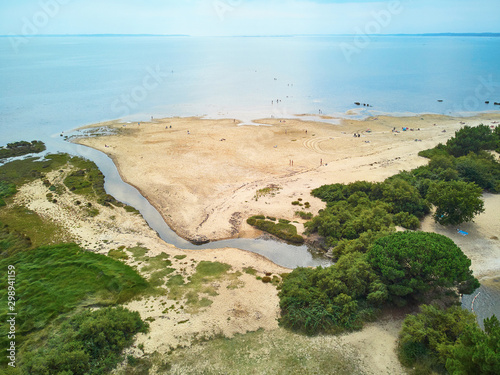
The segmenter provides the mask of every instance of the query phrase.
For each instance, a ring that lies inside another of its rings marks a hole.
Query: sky
[[[361,0],[163,0],[0,0],[0,35],[91,34],[183,34],[195,36],[331,34],[395,34],[442,33],[446,32],[463,33],[500,32],[500,0],[391,0],[385,1]]]

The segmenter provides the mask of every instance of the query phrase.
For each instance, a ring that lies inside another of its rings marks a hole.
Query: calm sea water
[[[240,37],[201,38],[181,37],[37,37],[14,49],[8,36],[0,39],[0,143],[22,139],[41,139],[50,143],[52,148],[62,147],[52,136],[81,125],[118,118],[135,121],[164,116],[208,115],[214,117],[236,117],[247,121],[264,116],[285,117],[300,113],[320,113],[338,115],[356,107],[353,102],[369,103],[372,107],[358,107],[362,116],[381,112],[400,113],[439,113],[444,114],[493,110],[500,108],[484,104],[485,100],[500,101],[500,37],[372,37],[361,47],[352,36],[339,37],[268,37],[264,38]]]

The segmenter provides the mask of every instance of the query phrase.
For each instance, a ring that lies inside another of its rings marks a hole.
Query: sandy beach
[[[94,125],[99,127],[106,126],[116,130],[117,135],[79,138],[75,142],[103,151],[114,160],[123,179],[138,188],[161,214],[169,226],[180,236],[193,241],[215,240],[240,237],[254,237],[258,234],[245,221],[250,215],[261,214],[302,222],[294,213],[300,208],[290,203],[300,198],[310,204],[309,212],[316,214],[325,204],[309,194],[312,189],[328,183],[349,183],[357,180],[380,181],[402,170],[409,170],[428,163],[427,159],[418,156],[418,152],[447,141],[459,129],[465,125],[492,124],[500,119],[500,115],[491,113],[467,118],[456,118],[437,115],[426,115],[411,117],[397,117],[381,116],[364,120],[337,120],[338,124],[290,119],[266,119],[254,121],[262,126],[240,126],[237,120],[211,120],[196,118],[169,118],[140,124],[114,122]],[[268,187],[275,187],[275,194],[258,194]]]

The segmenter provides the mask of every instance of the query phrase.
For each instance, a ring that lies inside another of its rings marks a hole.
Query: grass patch
[[[247,267],[243,268],[243,271],[248,274],[256,276],[255,275],[257,274],[257,270],[256,270],[252,267]]]
[[[321,374],[349,375],[362,373],[354,354],[348,356],[336,337],[332,336],[310,338],[294,334],[282,329],[270,331],[260,331],[236,335],[231,339],[220,337],[186,348],[174,350],[171,354],[152,358],[153,362],[157,364],[169,364],[170,374],[233,374],[237,375],[258,374],[288,374],[292,375]]]
[[[129,259],[129,256],[121,249],[113,249],[108,252],[108,256],[114,259],[119,260],[125,260]]]
[[[131,252],[133,256],[136,261],[143,261],[146,259],[145,255],[149,250],[149,249],[139,246],[137,246],[132,248],[126,249],[130,252]]]
[[[186,255],[177,255],[173,257],[178,260],[182,260],[186,258],[188,256]]]
[[[296,211],[295,214],[296,215],[300,217],[301,219],[306,220],[311,220],[313,218],[313,214],[309,212],[300,211]]]
[[[166,283],[169,299],[178,300],[184,298],[188,299],[186,303],[189,307],[190,312],[196,312],[201,308],[206,307],[208,303],[204,297],[200,298],[200,294],[204,294],[208,296],[217,296],[217,288],[211,285],[214,281],[224,279],[231,276],[226,273],[230,270],[231,266],[223,263],[217,262],[201,261],[196,268],[196,272],[189,278],[189,282],[186,283],[182,275],[174,275],[170,277]],[[234,274],[233,278],[237,278],[239,274]]]
[[[147,282],[129,266],[106,256],[85,251],[75,244],[62,244],[64,245],[49,246],[18,252],[9,258],[0,260],[0,269],[7,269],[7,265],[14,265],[16,274],[16,311],[21,318],[16,327],[16,340],[19,350],[23,349],[22,345],[28,334],[44,329],[53,320],[61,314],[66,314],[77,308],[90,305],[111,305],[124,302],[143,292],[147,287]],[[0,327],[0,345],[7,347],[7,337],[6,332],[7,324]],[[2,304],[0,308],[0,320],[7,321],[7,304]],[[0,300],[7,301],[7,288],[1,288],[0,293]]]
[[[127,205],[125,205],[124,208],[126,212],[133,213],[138,215],[141,213],[138,210],[131,206]]]
[[[261,216],[253,216],[247,219],[247,223],[261,230],[271,234],[290,243],[297,244],[304,244],[304,238],[297,234],[297,228],[287,220],[281,219],[280,218],[278,223],[271,221],[258,218]]]
[[[269,196],[267,195],[274,196],[283,188],[277,185],[271,184],[266,187],[258,190],[257,190],[255,195],[254,198],[257,202],[260,197]]]
[[[142,257],[143,260],[148,263],[148,264],[142,267],[141,270],[143,272],[149,272],[157,270],[161,270],[172,265],[172,263],[169,259],[168,261],[169,255],[165,253],[161,253],[155,257]]]
[[[40,216],[35,212],[25,207],[16,205],[16,206],[3,207],[0,211],[0,222],[7,223],[10,229],[26,236],[31,242],[34,247],[53,244],[59,242],[67,242],[73,240],[64,228]]]
[[[174,272],[176,270],[173,268],[166,268],[161,270],[153,272],[150,277],[149,280],[150,283],[153,287],[157,287],[165,285],[165,277]]]

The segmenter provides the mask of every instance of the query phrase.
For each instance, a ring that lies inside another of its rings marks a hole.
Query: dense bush
[[[387,291],[374,272],[363,254],[357,252],[343,256],[335,265],[325,268],[319,267],[315,269],[305,268],[297,268],[284,278],[279,295],[281,312],[280,325],[307,334],[316,334],[322,332],[340,332],[346,330],[360,329],[364,320],[372,318],[377,308],[387,299]]]
[[[405,319],[399,335],[398,348],[398,356],[402,364],[407,367],[415,367],[415,373],[428,373],[431,371],[443,372],[447,360],[450,356],[451,347],[456,343],[468,326],[477,326],[476,319],[474,314],[463,309],[459,306],[450,307],[449,309],[443,310],[438,307],[430,305],[423,305],[420,307],[421,313],[414,315],[408,315]],[[473,372],[470,374],[477,374],[480,372]]]
[[[32,153],[39,153],[45,151],[46,148],[44,143],[41,141],[35,141],[37,140],[31,142],[23,141],[16,142],[7,144],[7,147],[0,147],[0,159],[21,156]]]
[[[448,153],[456,157],[464,156],[472,152],[477,153],[482,150],[494,150],[498,148],[499,137],[498,136],[498,131],[492,131],[488,125],[481,125],[474,127],[466,126],[455,132],[455,136],[447,141],[446,145],[446,149]]]
[[[31,374],[49,375],[56,374],[72,374],[76,375],[93,374],[103,374],[108,373],[123,359],[121,353],[123,349],[131,345],[135,334],[141,332],[146,333],[149,326],[141,320],[139,313],[130,311],[121,307],[113,308],[108,307],[94,311],[87,310],[77,314],[61,326],[58,332],[51,333],[46,345],[26,355],[22,365],[23,370]]]
[[[413,369],[412,374],[446,373],[459,375],[491,375],[500,373],[500,323],[494,315],[484,320],[485,331],[481,330],[474,314],[457,306],[444,310],[436,306],[421,305],[421,312],[415,315],[408,315],[403,323],[398,342],[398,357],[403,365]]]
[[[304,243],[304,239],[301,235],[297,234],[297,228],[287,220],[279,219],[278,223],[273,222],[275,221],[266,220],[264,216],[260,215],[256,215],[251,217],[247,219],[247,223],[261,230],[271,234],[275,236],[288,242],[296,244],[300,244]]]
[[[484,203],[482,199],[482,189],[474,183],[469,183],[462,181],[438,181],[430,185],[427,196],[428,200],[436,206],[436,210],[434,215],[435,221],[443,225],[454,225],[472,221],[475,216],[484,211]]]
[[[446,361],[446,369],[452,374],[467,374],[491,375],[500,374],[500,323],[494,314],[492,317],[484,320],[484,331],[476,324],[470,324],[465,330],[453,347],[449,351],[449,355]]]
[[[470,269],[471,261],[452,240],[445,236],[433,233],[419,232],[398,232],[377,240],[368,252],[368,261],[382,281],[387,287],[390,300],[399,305],[404,305],[410,300],[421,300],[423,295],[428,292],[435,292],[439,288],[450,288],[457,287],[460,293],[471,294],[479,285],[478,279],[474,278]]]

